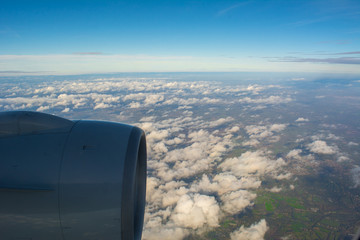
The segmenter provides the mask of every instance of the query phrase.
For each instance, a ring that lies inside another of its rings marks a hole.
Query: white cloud
[[[241,129],[237,126],[236,126],[232,127],[232,128],[228,130],[228,132],[233,133],[237,132]]]
[[[354,183],[354,187],[359,187],[360,185],[360,166],[354,166],[356,167],[351,170],[352,178]]]
[[[265,126],[250,125],[245,127],[246,132],[250,135],[256,135],[260,134],[266,130],[268,128]]]
[[[163,189],[164,191],[162,197],[162,207],[165,207],[170,206],[175,204],[179,201],[181,197],[188,193],[189,190],[184,187],[180,187],[176,189]]]
[[[164,100],[164,96],[161,94],[150,94],[152,95],[147,95],[144,101],[145,104],[148,105],[152,105],[163,101]]]
[[[112,106],[103,102],[99,102],[101,103],[97,103],[94,107],[93,109],[95,110],[98,109],[110,108]]]
[[[35,111],[45,111],[50,109],[50,107],[48,106],[41,106]]]
[[[147,141],[150,142],[156,141],[165,140],[166,136],[167,138],[169,134],[169,131],[167,130],[160,130],[158,131],[154,131],[150,132],[147,136]]]
[[[332,146],[328,146],[326,142],[325,141],[317,140],[307,145],[308,149],[312,152],[320,154],[335,154],[337,152],[335,147]]]
[[[176,145],[180,144],[184,142],[184,139],[177,137],[174,138],[166,141],[167,146],[168,145]]]
[[[342,138],[340,137],[339,137],[331,133],[329,133],[326,138],[326,139],[333,140],[339,140]]]
[[[36,89],[34,90],[34,94],[44,93],[47,94],[45,93],[50,93],[55,92],[55,88],[52,86],[47,86],[42,88]]]
[[[211,127],[211,128],[219,126],[226,123],[230,122],[234,120],[234,118],[230,117],[226,117],[228,118],[221,118],[217,120],[213,121],[209,123],[209,127]]]
[[[300,149],[293,149],[295,150],[291,150],[286,156],[288,158],[301,159],[300,153],[302,153],[302,150]]]
[[[293,100],[289,97],[273,96],[270,96],[266,98],[260,98],[254,99],[247,97],[240,99],[239,102],[249,103],[266,104],[279,104],[291,102]]]
[[[142,92],[143,93],[132,93],[127,95],[123,97],[123,101],[134,100],[138,100],[136,101],[142,100],[146,98],[146,94]]]
[[[244,141],[242,144],[245,146],[252,146],[254,147],[260,144],[260,141],[259,141],[255,139],[251,139],[247,141]]]
[[[279,132],[284,130],[287,126],[287,124],[274,124],[270,126],[269,130],[273,132]]]
[[[353,142],[349,142],[348,145],[351,146],[358,146],[360,144]]]
[[[64,113],[66,113],[70,111],[70,108],[65,108],[61,111]]]
[[[219,198],[222,200],[223,204],[221,207],[221,209],[230,214],[236,214],[240,212],[249,206],[253,205],[252,199],[253,201],[256,197],[256,194],[250,192],[246,190],[238,190],[238,191],[226,193]]]
[[[151,122],[155,121],[156,117],[157,116],[147,116],[143,117],[138,121],[143,122]]]
[[[268,190],[271,192],[273,192],[277,193],[283,190],[281,189],[283,188],[277,187],[276,186]]]
[[[296,122],[309,122],[309,119],[301,117],[299,117],[299,118],[294,121]]]
[[[165,164],[158,168],[156,174],[163,179],[167,181],[174,178],[178,179],[184,177],[188,177],[208,169],[214,166],[216,160],[217,160],[234,145],[233,144],[230,139],[217,136],[214,134],[220,134],[218,132],[211,134],[207,131],[200,129],[201,130],[190,132],[188,135],[187,143],[183,148],[178,147],[167,152],[162,160]],[[147,135],[150,143],[154,141],[155,135],[154,133],[159,131],[154,131]],[[169,167],[169,163],[174,163]]]
[[[145,226],[142,236],[142,239],[147,240],[181,240],[185,237],[190,233],[189,230],[180,227],[176,227],[175,225],[170,223],[166,224],[162,224],[163,219],[160,217],[154,217],[149,220]]]
[[[234,175],[239,177],[253,175],[263,175],[267,173],[271,173],[274,174],[281,169],[282,166],[286,165],[285,161],[281,157],[276,160],[272,160],[266,156],[265,152],[259,150],[254,152],[248,151],[244,153],[239,157],[231,158],[224,160],[225,161],[218,166],[224,170],[232,172]]]
[[[144,122],[140,124],[139,123],[139,127],[144,130],[147,134],[152,131],[154,131],[156,127],[154,125],[152,122]],[[148,139],[148,136],[147,137]]]
[[[265,219],[263,219],[257,223],[252,224],[251,226],[247,228],[243,226],[242,226],[236,231],[230,234],[231,240],[260,240],[264,239],[265,234],[269,229],[269,227],[268,227]]]
[[[182,227],[196,229],[208,226],[211,227],[217,227],[219,223],[219,219],[220,209],[214,197],[204,195],[196,194],[190,195],[183,195],[178,202],[171,217],[175,224]]]
[[[274,134],[278,133],[284,130],[287,126],[287,124],[272,124],[268,125],[249,125],[245,127],[245,129],[250,138],[248,141],[244,141],[242,145],[256,146],[258,145],[265,140],[271,143],[272,142],[276,142],[280,140],[280,136],[274,136]]]
[[[343,162],[351,160],[348,158],[350,157],[348,157],[344,155],[339,155],[337,159],[338,162]]]
[[[276,176],[276,174],[274,177],[275,179],[280,180],[284,180],[284,179],[288,180],[293,176],[292,173],[288,172],[289,173],[283,173]]]
[[[132,102],[129,104],[129,108],[139,108],[143,106],[138,102]]]
[[[168,149],[163,142],[158,142],[160,143],[156,143],[153,147],[153,150],[158,153],[164,153],[168,152]]]
[[[242,177],[239,179],[230,173],[228,172],[221,172],[223,173],[216,174],[211,181],[207,175],[203,175],[201,180],[192,184],[191,191],[196,192],[217,193],[220,195],[233,191],[236,191],[240,189],[255,189],[260,187],[261,181],[255,178],[251,177]]]

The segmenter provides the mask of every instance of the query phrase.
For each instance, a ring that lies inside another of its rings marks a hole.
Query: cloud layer
[[[282,146],[287,133],[310,123],[308,116],[285,118],[278,116],[273,119],[259,115],[264,111],[271,111],[293,104],[295,100],[295,94],[276,85],[255,84],[245,85],[226,84],[218,82],[184,81],[158,78],[98,78],[90,80],[86,79],[27,82],[1,84],[0,110],[25,110],[42,111],[74,119],[85,118],[127,122],[139,126],[146,132],[148,153],[147,201],[143,239],[182,239],[190,235],[200,234],[219,226],[224,219],[252,209],[260,190],[279,193],[295,189],[296,177],[318,168],[319,164],[317,160],[322,155],[332,157],[339,162],[352,161],[347,155],[341,152],[341,145],[336,143],[342,139],[328,130],[309,137],[298,136],[294,139],[290,139],[292,148],[275,153],[271,148],[277,144]],[[262,219],[248,227],[242,226],[228,236],[232,239],[263,239],[271,224]],[[360,187],[359,168],[354,166],[350,175],[355,187]],[[265,179],[277,184],[263,186]],[[347,147],[357,147],[358,143],[350,142]]]
[[[231,240],[259,240],[264,239],[265,234],[269,227],[268,227],[265,219],[263,219],[257,223],[255,223],[249,227],[247,228],[243,226],[242,226],[236,231],[232,233],[231,234]]]

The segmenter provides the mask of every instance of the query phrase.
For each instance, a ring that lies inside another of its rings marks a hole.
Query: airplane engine
[[[23,240],[114,240],[119,239],[124,240],[141,239],[145,204],[146,180],[146,142],[144,132],[136,127],[120,123],[96,121],[72,121],[44,113],[20,111],[0,113],[0,239]]]

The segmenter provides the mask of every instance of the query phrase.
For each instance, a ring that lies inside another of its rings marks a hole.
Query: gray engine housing
[[[47,114],[35,112],[16,111],[0,113],[0,239],[23,240],[92,240],[141,239],[145,204],[146,180],[146,143],[144,131],[136,127],[120,123],[96,121],[73,121]]]

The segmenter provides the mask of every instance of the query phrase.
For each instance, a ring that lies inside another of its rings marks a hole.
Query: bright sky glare
[[[360,73],[360,0],[320,0],[316,1],[296,0],[252,1],[218,1],[200,0],[196,1],[182,0],[160,1],[68,0],[2,0],[0,10],[0,75],[19,74],[62,74],[124,72],[212,71],[291,72]]]

